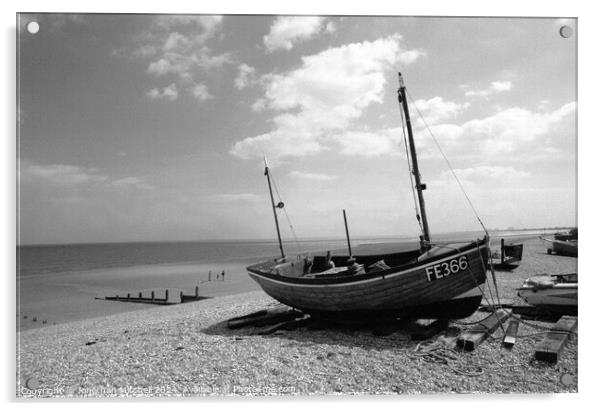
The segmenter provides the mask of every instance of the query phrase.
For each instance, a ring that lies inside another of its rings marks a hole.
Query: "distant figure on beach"
[[[221,274],[221,278],[223,282],[224,280],[225,274],[225,270],[222,270]]]

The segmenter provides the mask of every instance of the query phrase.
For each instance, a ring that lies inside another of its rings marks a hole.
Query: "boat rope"
[[[476,218],[483,229],[488,236],[488,231],[480,217],[462,184],[457,175],[449,160],[443,151],[438,141],[435,137],[423,116],[421,112],[418,108],[412,96],[409,92],[406,86],[406,92],[409,96],[412,101],[413,105],[423,122],[430,135],[447,164],[452,174],[459,186],[472,210]]]
[[[497,308],[501,308],[501,304],[500,300],[499,291],[497,284],[497,281],[494,268],[493,259],[490,251],[487,258],[487,264],[484,260],[480,252],[479,254],[481,261],[485,268],[485,275],[488,267],[491,272],[492,279],[494,284],[495,292],[495,298],[491,289],[489,281],[486,276],[486,283],[492,300],[495,304],[493,305]],[[490,240],[487,234],[487,248],[490,250]],[[500,322],[500,326],[502,325]]]
[[[291,220],[286,209],[285,205],[282,209],[284,213],[295,242],[298,252],[300,252],[301,248],[301,246],[297,236]],[[283,204],[282,198],[279,193],[277,184],[272,173],[271,174],[271,170],[268,169],[269,174],[270,172],[270,177],[274,186],[275,191],[279,201]]]
[[[420,342],[414,350],[413,355],[422,361],[444,365],[450,368],[454,373],[465,376],[474,377],[484,374],[485,368],[482,364],[461,364],[465,363],[464,358],[460,358],[458,351],[451,348],[448,345],[444,340],[437,340],[429,344],[424,345]]]
[[[408,169],[408,177],[410,182],[410,186],[414,202],[415,214],[421,232],[424,236],[424,230],[421,219],[420,215],[416,193],[416,188],[412,180],[412,171],[408,145],[406,133],[406,128],[403,116],[403,110],[400,104],[399,106],[402,126],[403,138],[403,142],[405,146],[405,152],[407,161]],[[401,141],[398,145],[401,146]]]

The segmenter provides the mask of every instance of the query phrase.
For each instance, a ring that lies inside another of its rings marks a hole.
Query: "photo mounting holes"
[[[562,38],[567,38],[571,37],[573,33],[573,29],[570,26],[566,25],[561,26],[559,32]]]
[[[27,24],[27,29],[30,34],[35,34],[39,31],[40,27],[38,23],[36,21],[32,21]]]

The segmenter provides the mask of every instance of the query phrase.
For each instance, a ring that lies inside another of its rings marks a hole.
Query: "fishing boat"
[[[284,207],[283,201],[275,204],[271,180],[272,176],[266,160],[264,173],[267,179],[280,249],[280,257],[246,267],[249,274],[267,294],[282,303],[314,316],[319,316],[331,319],[383,319],[404,317],[423,318],[463,318],[472,314],[480,305],[483,295],[481,286],[485,283],[489,254],[489,235],[471,241],[439,243],[431,241],[423,194],[427,186],[421,181],[403,78],[399,72],[398,100],[405,140],[407,129],[408,158],[417,196],[416,215],[422,233],[413,249],[392,249],[385,247],[358,247],[353,251],[349,239],[346,215],[343,209],[348,247],[347,253],[332,253],[328,251],[291,257],[285,255],[279,228],[277,210]]]
[[[576,272],[571,274],[541,275],[535,276],[526,280],[518,290],[518,295],[529,304],[545,310],[557,313],[570,314],[577,314],[578,296],[578,280]]]
[[[578,257],[578,233],[577,228],[572,228],[568,233],[564,233],[560,232],[555,234],[553,239],[546,238],[542,236],[540,239],[548,244],[547,253],[550,254],[555,254],[565,256]]]
[[[516,243],[506,244],[504,239],[501,239],[501,244],[499,252],[492,253],[492,262],[494,269],[503,270],[512,270],[518,267],[522,259],[523,249],[523,243]]]

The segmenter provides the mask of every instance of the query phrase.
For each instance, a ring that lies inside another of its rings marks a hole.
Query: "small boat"
[[[545,310],[557,313],[570,314],[577,314],[578,296],[578,280],[576,272],[571,274],[541,275],[535,276],[527,279],[518,290],[518,295],[529,304]]]
[[[516,243],[506,244],[504,240],[505,239],[501,239],[500,251],[492,254],[492,262],[494,269],[503,270],[512,270],[518,267],[522,259],[523,249],[523,243]]]
[[[544,241],[550,245],[547,249],[547,254],[555,254],[565,256],[578,257],[578,233],[577,228],[573,228],[567,233],[555,233],[553,239],[542,237],[539,238]]]
[[[426,185],[421,182],[403,79],[399,73],[398,100],[407,133],[411,158],[411,168],[420,210],[416,204],[418,221],[422,234],[414,249],[386,250],[384,244],[381,251],[374,251],[375,245],[366,249],[358,246],[354,251],[350,244],[345,211],[343,209],[348,247],[347,252],[332,253],[328,251],[301,256],[287,257],[283,249],[276,210],[284,207],[283,201],[275,205],[271,182],[271,174],[266,159],[264,174],[267,179],[280,249],[281,257],[246,267],[249,273],[267,294],[282,303],[311,315],[334,319],[376,319],[381,320],[404,317],[425,318],[463,318],[469,316],[479,307],[483,295],[481,286],[485,283],[489,254],[489,237],[462,242],[432,243],[427,220],[423,195]]]

